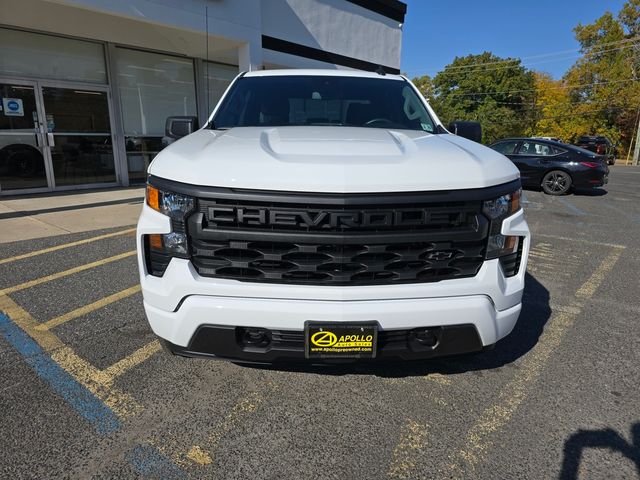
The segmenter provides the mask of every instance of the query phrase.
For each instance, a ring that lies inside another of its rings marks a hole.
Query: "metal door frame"
[[[118,186],[122,178],[121,165],[119,158],[119,150],[116,143],[115,126],[111,90],[110,85],[41,79],[27,79],[7,77],[0,77],[0,83],[5,83],[29,86],[34,86],[34,91],[39,125],[36,134],[42,148],[45,165],[45,169],[47,180],[47,187],[21,189],[3,190],[0,184],[0,195],[13,195],[71,190],[103,188]],[[114,159],[115,182],[90,183],[74,185],[56,186],[55,177],[52,160],[51,150],[46,129],[46,113],[42,91],[43,87],[71,89],[102,92],[106,93],[107,99],[112,150]]]
[[[44,117],[44,106],[42,102],[41,90],[37,80],[17,79],[9,77],[0,77],[0,84],[8,84],[33,87],[34,98],[35,100],[38,126],[34,130],[39,149],[41,149],[44,163],[47,187],[40,187],[20,189],[10,189],[6,190],[2,189],[2,185],[0,182],[0,195],[7,195],[29,193],[39,193],[52,191],[54,187],[53,182],[53,171],[50,153],[50,149],[47,144],[43,128]]]

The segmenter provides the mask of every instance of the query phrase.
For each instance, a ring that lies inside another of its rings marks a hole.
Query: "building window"
[[[106,84],[107,80],[103,47],[101,44],[29,32],[0,28],[0,76],[17,77],[34,77],[68,81]]]
[[[209,115],[215,107],[227,88],[239,72],[238,67],[205,62],[206,68],[206,77],[207,75],[205,86],[209,101],[206,107]]]
[[[197,116],[195,78],[193,61],[189,59],[117,47],[115,63],[124,129],[129,177],[131,184],[146,180],[147,167],[153,158],[164,146],[163,138],[166,118],[175,115]]]

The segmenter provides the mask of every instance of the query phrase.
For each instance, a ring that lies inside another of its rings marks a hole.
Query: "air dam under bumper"
[[[521,311],[521,303],[502,311],[497,311],[489,298],[483,295],[445,298],[427,298],[375,301],[312,301],[223,297],[194,295],[186,298],[177,311],[168,313],[145,303],[146,312],[154,332],[168,341],[174,352],[186,355],[205,355],[255,362],[274,362],[282,360],[304,360],[303,325],[308,320],[335,323],[377,321],[380,328],[379,334],[382,339],[417,328],[436,327],[441,329],[440,341],[434,348],[412,349],[408,343],[396,338],[394,344],[386,347],[384,340],[379,346],[377,359],[392,358],[406,360],[477,351],[511,333]],[[259,327],[274,331],[279,335],[288,335],[290,340],[263,350],[242,347],[237,341],[236,331],[237,327]],[[206,342],[215,332],[220,335],[218,341]],[[299,340],[291,338],[298,332]]]

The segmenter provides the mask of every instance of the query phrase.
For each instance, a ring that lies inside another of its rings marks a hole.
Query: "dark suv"
[[[608,138],[604,136],[590,136],[586,135],[579,137],[575,145],[593,152],[599,155],[605,156],[608,164],[612,166],[615,162],[616,156],[616,148]]]

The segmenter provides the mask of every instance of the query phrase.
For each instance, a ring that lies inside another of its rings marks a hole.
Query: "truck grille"
[[[481,201],[441,202],[433,203],[423,196],[412,194],[396,194],[392,197],[369,195],[361,199],[358,195],[335,197],[302,195],[298,200],[290,193],[282,201],[264,201],[265,193],[255,202],[245,193],[241,198],[199,198],[197,210],[187,220],[192,262],[200,276],[246,281],[337,286],[432,282],[441,280],[475,276],[484,260],[488,226],[488,221],[481,213]],[[368,203],[373,199],[381,203]]]

